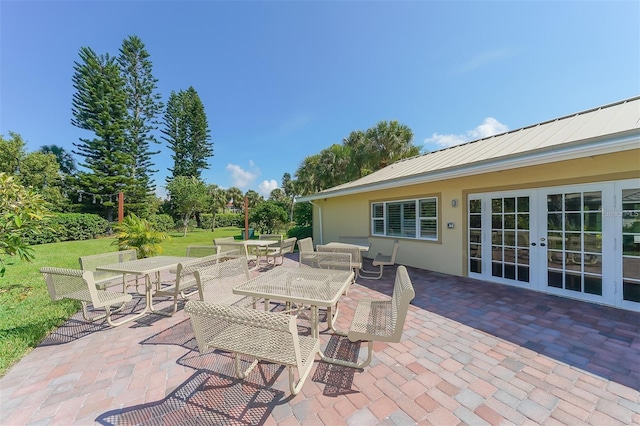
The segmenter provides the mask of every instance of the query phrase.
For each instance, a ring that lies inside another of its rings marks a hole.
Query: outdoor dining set
[[[289,370],[289,388],[293,396],[299,392],[317,357],[326,362],[356,368],[366,367],[372,361],[373,341],[400,342],[409,302],[416,296],[405,266],[397,267],[393,294],[387,299],[359,299],[347,332],[337,330],[335,326],[341,297],[347,295],[352,284],[359,278],[377,279],[382,276],[384,266],[394,265],[399,243],[395,241],[391,253],[375,256],[372,264],[380,269],[376,271],[364,270],[362,256],[369,248],[368,243],[340,241],[314,246],[312,239],[283,238],[278,235],[264,235],[257,239],[237,241],[232,237],[215,239],[212,246],[190,246],[185,256],[160,256],[138,259],[135,249],[80,257],[80,270],[46,267],[41,269],[52,300],[73,299],[81,301],[84,318],[88,321],[103,319],[111,326],[118,326],[151,314],[171,316],[177,312],[180,300],[187,300],[183,310],[189,315],[200,353],[218,350],[234,354],[235,371],[238,377],[245,378],[260,360],[287,366]],[[321,318],[326,322],[328,332],[346,337],[353,342],[367,342],[367,358],[360,362],[335,358],[324,354],[320,346]],[[134,295],[144,298],[143,308],[135,313],[123,312]],[[299,255],[297,267],[284,266],[284,256],[293,253],[297,242]],[[159,309],[153,306],[158,296],[172,301],[172,307]],[[299,327],[298,319],[301,315],[309,319],[309,329]],[[268,270],[251,275],[251,270],[262,266]],[[205,300],[205,293],[213,294],[215,302]]]

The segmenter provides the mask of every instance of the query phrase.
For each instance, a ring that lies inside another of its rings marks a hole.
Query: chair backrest
[[[54,301],[68,298],[92,303],[94,307],[99,308],[106,305],[99,300],[98,291],[94,283],[93,272],[73,269],[50,267],[43,267],[40,270],[45,280],[50,297]]]
[[[248,267],[248,263],[246,257],[238,257],[231,259],[218,262],[214,264],[200,266],[196,265],[194,272],[197,281],[203,290],[210,290],[209,294],[214,296],[217,302],[233,294],[233,287],[243,283],[251,279],[251,275]]]
[[[176,284],[179,284],[181,280],[190,275],[192,275],[197,271],[204,268],[209,267],[216,264],[220,261],[220,256],[217,254],[201,257],[193,260],[189,260],[178,264],[176,274]]]
[[[395,323],[393,333],[387,341],[396,342],[400,341],[408,310],[410,303],[415,297],[415,292],[407,271],[405,265],[401,265],[397,268],[392,299],[392,313],[391,320]]]
[[[231,252],[240,254],[242,252],[247,252],[243,247],[236,244],[234,237],[221,237],[214,239],[214,243],[217,248],[217,253],[219,254]]]
[[[297,239],[297,237],[292,237],[286,239],[281,242],[281,254],[285,254],[292,253],[294,252],[295,246]]]
[[[186,254],[187,257],[203,257],[217,254],[220,246],[210,245],[192,245],[187,247]]]
[[[362,261],[360,249],[356,247],[328,247],[324,245],[318,245],[316,248],[317,252],[327,252],[344,253],[348,253],[351,255],[352,267],[357,268],[362,268]]]
[[[272,240],[281,241],[283,240],[283,236],[279,234],[260,234],[259,236],[259,240]]]
[[[306,237],[308,238],[304,238],[297,241],[299,252],[314,252],[313,241],[311,237]]]
[[[327,269],[351,271],[352,269],[351,254],[338,252],[300,252],[299,257],[299,267],[305,266],[323,269]]]
[[[81,269],[95,272],[95,267],[115,263],[120,263],[137,259],[137,252],[134,248],[129,250],[125,250],[84,256],[79,257],[79,261]]]
[[[394,240],[394,242],[391,256],[390,257],[390,263],[394,264],[399,248],[400,243],[399,240]]]

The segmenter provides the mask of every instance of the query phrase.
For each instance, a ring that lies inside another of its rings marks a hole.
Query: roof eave
[[[456,167],[379,182],[370,183],[334,191],[330,190],[297,198],[295,202],[302,202],[351,195],[379,190],[391,189],[411,185],[420,184],[493,172],[554,162],[570,160],[597,155],[601,155],[640,148],[640,129],[636,128],[613,136],[609,135],[602,137],[531,151],[521,154],[512,155]]]

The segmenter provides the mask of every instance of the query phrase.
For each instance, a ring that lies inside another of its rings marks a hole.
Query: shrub
[[[210,230],[211,228],[213,215],[209,213],[203,213],[201,214],[200,215],[200,219],[201,221],[200,228]]]
[[[160,232],[168,232],[175,229],[175,224],[173,219],[170,215],[166,214],[157,214],[155,215],[151,215],[148,220],[154,229]]]
[[[240,227],[244,228],[244,214],[238,213],[226,213],[222,214],[216,214],[216,227]]]
[[[105,219],[95,214],[69,213],[56,213],[47,222],[47,226],[45,226],[36,234],[27,234],[24,238],[27,243],[31,245],[65,241],[87,240],[92,239],[107,233],[109,226],[109,222]]]
[[[313,233],[313,227],[311,226],[297,226],[290,228],[287,232],[287,236],[288,238],[295,237],[299,240],[304,238],[311,237],[312,237]]]

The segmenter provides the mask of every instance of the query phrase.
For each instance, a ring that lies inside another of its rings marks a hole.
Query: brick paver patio
[[[404,331],[404,340],[398,344],[377,344],[372,365],[360,371],[318,361],[299,396],[289,396],[287,370],[262,362],[245,381],[234,378],[232,358],[223,352],[199,355],[188,318],[182,310],[170,318],[152,314],[122,327],[108,328],[104,323],[86,324],[79,314],[57,330],[0,379],[0,425],[63,425],[202,424],[359,425],[558,424],[623,425],[640,424],[640,314],[489,283],[408,268],[416,293]],[[390,296],[395,270],[388,267],[382,281],[358,280],[342,303],[339,326],[346,327],[358,298]],[[329,354],[354,358],[359,346],[326,333],[321,336]],[[285,262],[296,263],[295,256]]]

